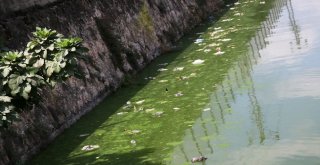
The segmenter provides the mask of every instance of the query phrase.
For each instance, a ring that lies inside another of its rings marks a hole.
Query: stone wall
[[[66,83],[60,84],[52,91],[44,89],[42,102],[30,110],[22,113],[20,121],[16,122],[8,129],[0,131],[0,164],[17,164],[23,162],[39,151],[39,149],[45,146],[66,128],[72,124],[84,114],[88,112],[104,98],[119,87],[123,81],[125,76],[134,74],[156,57],[165,51],[169,51],[173,43],[183,36],[187,32],[210,15],[222,8],[223,0],[70,0],[58,1],[52,4],[41,7],[32,5],[33,2],[45,4],[55,0],[9,0],[2,0],[0,3],[2,12],[6,4],[11,13],[0,17],[0,36],[6,46],[12,49],[22,49],[28,40],[28,35],[35,30],[36,26],[52,28],[67,36],[77,36],[84,39],[84,45],[91,50],[87,53],[88,61],[81,61],[81,68],[85,74],[85,79],[81,80],[71,77]],[[22,8],[15,8],[13,4],[21,4]]]

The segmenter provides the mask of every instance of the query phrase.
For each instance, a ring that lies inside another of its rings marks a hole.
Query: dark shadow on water
[[[152,149],[144,149],[142,150],[138,150],[130,152],[122,153],[117,153],[102,155],[95,154],[89,155],[77,155],[69,158],[64,161],[64,164],[83,165],[83,164],[98,165],[149,165],[157,165],[160,163],[155,163],[150,161],[146,161],[144,157],[153,152],[155,151]]]

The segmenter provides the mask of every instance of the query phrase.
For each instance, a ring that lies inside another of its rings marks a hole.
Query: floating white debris
[[[181,71],[185,68],[183,67],[177,67],[172,70],[174,71]]]
[[[87,133],[85,134],[80,134],[79,137],[85,137],[91,135]]]
[[[174,107],[173,110],[177,110],[176,111],[181,109],[177,107]]]
[[[224,54],[226,52],[220,51],[217,52],[213,55],[218,55],[216,56]]]
[[[206,111],[210,111],[212,109],[210,108],[206,108],[202,110],[205,112]]]
[[[179,76],[181,77],[176,77],[181,80],[185,80],[189,78],[190,77],[184,76]]]
[[[236,3],[233,4],[235,5],[240,5],[241,3],[240,2],[236,2]]]
[[[164,63],[160,64],[157,65],[161,66],[165,66],[169,64],[167,63]]]
[[[234,16],[239,16],[243,15],[243,13],[235,13]]]
[[[157,70],[161,72],[163,71],[167,71],[169,69],[161,68]]]
[[[141,132],[140,130],[132,130],[131,133],[133,134],[137,134]]]
[[[231,41],[231,39],[230,38],[226,38],[224,39],[219,39],[219,41],[226,42]]]
[[[265,1],[261,1],[260,4],[265,4]]]
[[[129,112],[121,112],[117,113],[117,115],[122,115],[127,113]]]
[[[230,10],[234,10],[236,8],[230,8]]]
[[[223,22],[228,22],[233,20],[231,17],[230,19],[225,19],[221,21]]]
[[[136,145],[136,141],[135,140],[131,140],[130,143],[134,145]]]
[[[220,46],[219,45],[221,44],[213,43],[208,45],[210,47]]]
[[[223,32],[225,30],[220,29],[222,30],[217,30],[213,32],[210,34],[212,37],[219,33]]]
[[[86,151],[90,151],[96,149],[100,147],[99,145],[87,145],[81,148],[83,149],[80,150]]]
[[[154,115],[159,117],[165,112],[161,111],[159,111],[154,114]]]
[[[192,164],[193,163],[199,162],[203,162],[208,158],[201,156],[197,157],[195,157],[191,159]]]
[[[127,105],[131,105],[131,102],[129,101],[126,102]]]
[[[198,59],[194,61],[193,60],[192,64],[197,65],[204,63],[204,60]]]
[[[182,92],[179,92],[175,94],[176,97],[183,96]]]
[[[148,80],[153,80],[157,78],[153,77],[146,77],[143,79]]]
[[[205,49],[204,52],[207,53],[211,51],[211,49]]]
[[[168,80],[161,80],[157,82],[163,83],[168,82]]]
[[[203,39],[196,39],[194,43],[198,44],[203,42],[205,40]]]
[[[144,100],[139,100],[141,101],[137,101],[136,104],[139,104],[137,105],[144,103],[146,101]]]
[[[155,110],[155,108],[150,108],[152,109],[146,109],[145,112],[147,112],[147,113]]]

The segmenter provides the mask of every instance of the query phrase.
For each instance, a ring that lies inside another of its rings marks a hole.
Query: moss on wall
[[[139,20],[139,25],[143,28],[144,28],[149,32],[153,32],[154,30],[152,18],[150,15],[149,10],[147,4],[147,3],[148,2],[144,1],[139,13],[138,22]]]

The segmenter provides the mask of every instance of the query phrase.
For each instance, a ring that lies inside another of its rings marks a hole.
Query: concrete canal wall
[[[67,36],[77,36],[84,39],[84,45],[91,50],[87,54],[89,61],[81,61],[81,68],[85,74],[85,79],[81,80],[71,77],[66,83],[60,84],[52,91],[47,89],[43,91],[43,101],[31,110],[22,113],[19,121],[10,126],[9,130],[0,130],[0,164],[21,164],[44,147],[58,135],[95,106],[105,97],[120,87],[126,76],[134,74],[163,52],[169,51],[173,43],[202,21],[223,7],[223,0],[93,0],[0,0],[0,38],[1,44],[12,49],[22,49],[28,40],[29,36],[36,26],[52,28]]]

